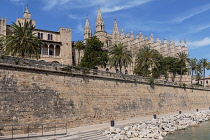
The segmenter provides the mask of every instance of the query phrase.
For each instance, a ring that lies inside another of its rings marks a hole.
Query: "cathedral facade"
[[[152,50],[153,49],[159,50],[158,51],[165,57],[171,56],[172,57],[177,57],[177,53],[182,52],[188,54],[188,52],[186,40],[185,39],[184,44],[183,46],[181,41],[178,42],[178,46],[176,46],[174,42],[171,39],[169,43],[165,38],[162,42],[159,38],[154,39],[153,35],[151,33],[150,37],[146,36],[145,36],[141,33],[135,36],[134,36],[133,32],[127,33],[125,34],[123,28],[121,32],[119,30],[116,19],[114,19],[114,23],[113,27],[112,34],[107,33],[105,30],[104,20],[103,20],[100,8],[98,8],[98,11],[96,21],[94,37],[95,35],[100,41],[104,43],[104,49],[107,49],[114,44],[117,44],[122,43],[122,44],[127,46],[127,49],[131,51],[133,57],[132,58],[134,63],[135,62],[135,58],[137,51],[145,46],[150,46]],[[84,31],[84,41],[91,37],[92,35],[92,30],[91,30],[88,18],[86,18],[86,21]],[[127,69],[123,70],[123,73],[133,74],[135,64],[133,63]],[[110,70],[113,72],[116,70]]]

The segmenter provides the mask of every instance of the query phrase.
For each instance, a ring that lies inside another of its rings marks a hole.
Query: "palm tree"
[[[82,43],[84,42],[80,40],[76,42],[75,47],[78,51],[78,66],[80,62],[80,51],[85,49],[85,45]]]
[[[144,48],[140,49],[138,53],[137,52],[136,64],[136,68],[141,69],[145,69],[146,73],[146,76],[148,76],[149,69],[156,68],[158,68],[159,63],[158,62],[156,55],[157,55],[160,53],[156,50],[150,49],[150,47],[146,46]]]
[[[180,67],[181,71],[180,82],[182,81],[182,76],[183,72],[182,74],[184,63],[185,65],[187,61],[188,63],[189,59],[187,54],[183,52],[179,52],[178,54],[177,52],[178,58],[181,64],[181,69]]]
[[[40,51],[43,44],[38,38],[34,32],[35,26],[30,23],[32,22],[29,22],[25,21],[23,25],[22,25],[19,21],[18,24],[13,23],[9,28],[9,30],[11,33],[12,34],[2,37],[2,48],[4,52],[4,54],[9,55],[16,56],[20,56],[24,58],[27,57],[31,58],[34,57],[37,59],[41,58],[40,57]]]
[[[208,65],[209,64],[207,59],[205,58],[201,59],[200,58],[201,67],[202,65],[203,75],[203,86],[204,86],[205,72],[206,69]]]
[[[192,79],[195,72],[197,68],[197,59],[196,58],[192,58],[191,57],[190,62],[191,76],[191,85],[192,83]]]
[[[116,70],[118,66],[119,68],[121,73],[122,68],[123,66],[126,70],[126,67],[132,63],[132,57],[131,52],[127,50],[127,46],[124,46],[124,45],[120,43],[121,44],[114,44],[111,48],[110,46],[109,53],[109,59],[108,64],[110,67],[111,69],[114,66]]]

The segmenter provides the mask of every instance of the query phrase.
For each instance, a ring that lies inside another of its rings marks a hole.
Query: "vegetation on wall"
[[[75,45],[75,49],[79,50],[78,51],[78,65],[80,62],[80,55],[81,51],[85,49],[85,44],[84,46],[83,41],[79,40],[80,41],[77,41]]]

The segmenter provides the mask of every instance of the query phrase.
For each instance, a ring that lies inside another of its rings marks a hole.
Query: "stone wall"
[[[208,107],[210,106],[210,91],[207,89],[183,88],[171,85],[164,85],[160,82],[152,86],[144,81],[142,77],[127,76],[104,72],[84,70],[80,70],[71,67],[68,73],[60,70],[63,66],[59,64],[47,63],[46,65],[42,65],[47,62],[41,62],[35,61],[5,56],[0,58],[0,124],[26,124],[39,123],[66,122],[68,123],[68,127],[72,127],[97,123],[108,122],[112,119],[117,120],[127,119],[133,117],[138,117],[148,115],[171,112],[181,110],[185,110]]]

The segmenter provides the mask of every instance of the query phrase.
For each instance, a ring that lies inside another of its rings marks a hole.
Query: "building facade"
[[[44,60],[50,62],[58,62],[67,65],[72,65],[74,60],[74,54],[72,54],[72,32],[71,28],[69,28],[59,27],[61,28],[57,31],[52,31],[40,29],[35,29],[35,33],[38,37],[40,39],[43,41],[44,45],[41,49],[40,54],[41,57],[40,60]],[[29,11],[28,7],[26,7],[25,11],[23,14],[23,18],[17,18],[16,20],[16,24],[20,24],[23,25],[25,21],[30,22],[31,22],[32,25],[36,26],[36,21],[31,19],[31,14]],[[0,18],[0,37],[3,36],[7,35],[9,34],[9,30],[6,29],[11,25],[7,25],[6,22],[6,18]]]
[[[144,36],[140,31],[140,34],[135,36],[134,36],[133,32],[127,33],[125,34],[123,28],[121,32],[119,30],[118,25],[116,19],[114,19],[114,22],[112,34],[107,33],[105,30],[105,26],[100,9],[99,7],[98,10],[95,27],[95,31],[94,36],[96,36],[101,41],[104,43],[104,49],[107,49],[114,44],[117,44],[122,43],[122,44],[127,46],[128,50],[130,50],[132,54],[133,63],[134,63],[136,58],[135,58],[137,51],[145,46],[150,46],[152,50],[153,49],[159,50],[158,51],[165,57],[171,56],[172,57],[176,57],[177,53],[180,52],[184,52],[188,55],[188,52],[186,40],[184,42],[184,46],[180,40],[177,47],[174,42],[171,39],[169,43],[165,38],[162,42],[159,38],[154,39],[153,35],[151,33],[150,37],[146,36]],[[91,30],[88,18],[86,18],[86,21],[84,31],[84,40],[86,40],[92,36],[92,30]],[[123,69],[124,73],[128,72],[128,74],[133,74],[134,69],[135,65],[133,64],[131,66],[124,70]],[[114,71],[116,70],[112,70],[110,71]]]

